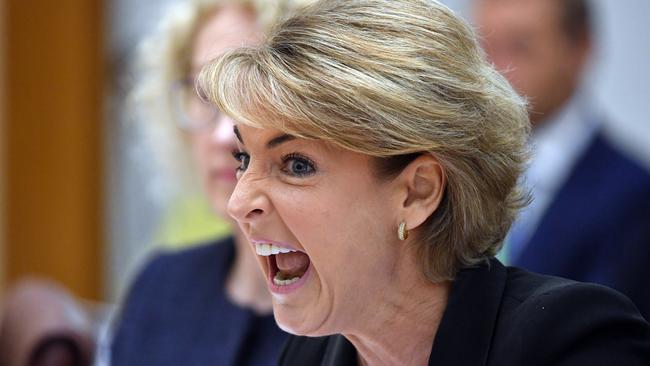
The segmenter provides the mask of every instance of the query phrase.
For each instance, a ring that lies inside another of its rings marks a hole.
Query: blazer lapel
[[[460,366],[474,366],[487,364],[490,348],[507,276],[505,267],[495,258],[486,263],[460,271],[452,286],[449,301],[434,341],[429,362],[431,366],[449,365]]]

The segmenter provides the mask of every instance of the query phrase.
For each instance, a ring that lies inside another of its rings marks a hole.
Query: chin
[[[295,320],[291,321],[292,320],[286,321],[281,321],[277,315],[275,317],[277,325],[279,326],[279,328],[288,333],[299,336],[314,336],[311,332],[306,329],[304,324],[297,324]]]
[[[306,336],[309,335],[302,332],[301,332],[297,329],[277,320],[277,318],[276,317],[276,322],[279,328],[285,332],[291,334],[299,336]]]
[[[303,326],[302,325],[304,322],[299,321],[296,316],[292,316],[292,311],[284,307],[287,306],[278,302],[278,299],[273,299],[273,311],[276,322],[279,328],[288,333],[296,335],[306,335],[303,330]]]
[[[296,316],[296,310],[292,310],[287,308],[283,305],[274,300],[273,307],[274,317],[279,328],[286,332],[294,335],[303,336],[315,337],[329,335],[336,333],[337,332],[328,332],[323,329],[324,320],[319,322],[315,322],[312,317],[308,316],[306,318]]]

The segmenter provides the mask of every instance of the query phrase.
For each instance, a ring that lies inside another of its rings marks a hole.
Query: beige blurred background
[[[104,232],[102,144],[103,128],[102,105],[105,74],[103,39],[103,3],[83,0],[45,1],[4,0],[1,5],[2,67],[1,91],[2,101],[0,185],[2,192],[0,248],[2,252],[1,275],[3,287],[25,276],[40,276],[52,278],[70,288],[75,293],[86,298],[99,299],[104,295],[101,251],[104,247]]]

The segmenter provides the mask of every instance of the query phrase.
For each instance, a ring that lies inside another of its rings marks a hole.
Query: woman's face
[[[237,165],[232,156],[232,151],[236,149],[235,139],[232,129],[233,125],[230,119],[223,115],[217,115],[215,124],[207,124],[206,127],[192,130],[189,134],[192,153],[201,183],[214,210],[219,214],[226,217],[226,205],[236,183],[235,169]],[[255,42],[258,29],[254,18],[250,12],[238,6],[225,6],[216,11],[204,21],[197,33],[193,43],[193,50],[191,60],[191,78],[195,79],[203,66],[223,52]]]
[[[236,220],[258,254],[258,259],[273,297],[275,318],[280,326],[291,333],[315,336],[347,331],[375,306],[391,285],[400,253],[396,230],[398,222],[396,208],[400,203],[392,181],[376,178],[372,157],[338,148],[324,142],[295,138],[277,131],[238,125],[237,131],[240,142],[238,182],[228,205],[228,211]]]

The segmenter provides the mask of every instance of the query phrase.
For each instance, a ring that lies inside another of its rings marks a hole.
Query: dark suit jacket
[[[221,243],[216,243],[178,252],[158,255],[151,261],[137,278],[132,287],[117,323],[111,350],[111,364],[118,366],[140,365],[144,366],[235,365],[275,365],[286,336],[277,326],[272,315],[259,316],[248,310],[236,306],[226,299],[224,283],[234,257],[234,244],[230,238]]]
[[[538,366],[575,366],[650,365],[650,326],[626,297],[606,287],[535,274],[512,267],[505,267],[496,260],[491,260],[490,265],[484,264],[475,268],[462,270],[453,283],[448,304],[433,344],[429,362],[430,366],[476,366],[483,365],[506,366],[515,365]],[[332,366],[357,365],[356,352],[352,344],[340,335],[315,338],[291,336],[280,359],[280,365],[324,365]]]
[[[636,163],[617,150],[601,135],[597,135],[573,169],[568,179],[558,192],[541,220],[539,225],[519,258],[514,261],[513,265],[536,272],[569,278],[580,281],[599,283],[613,288],[628,296],[637,306],[646,319],[650,320],[650,231],[650,174]]]

